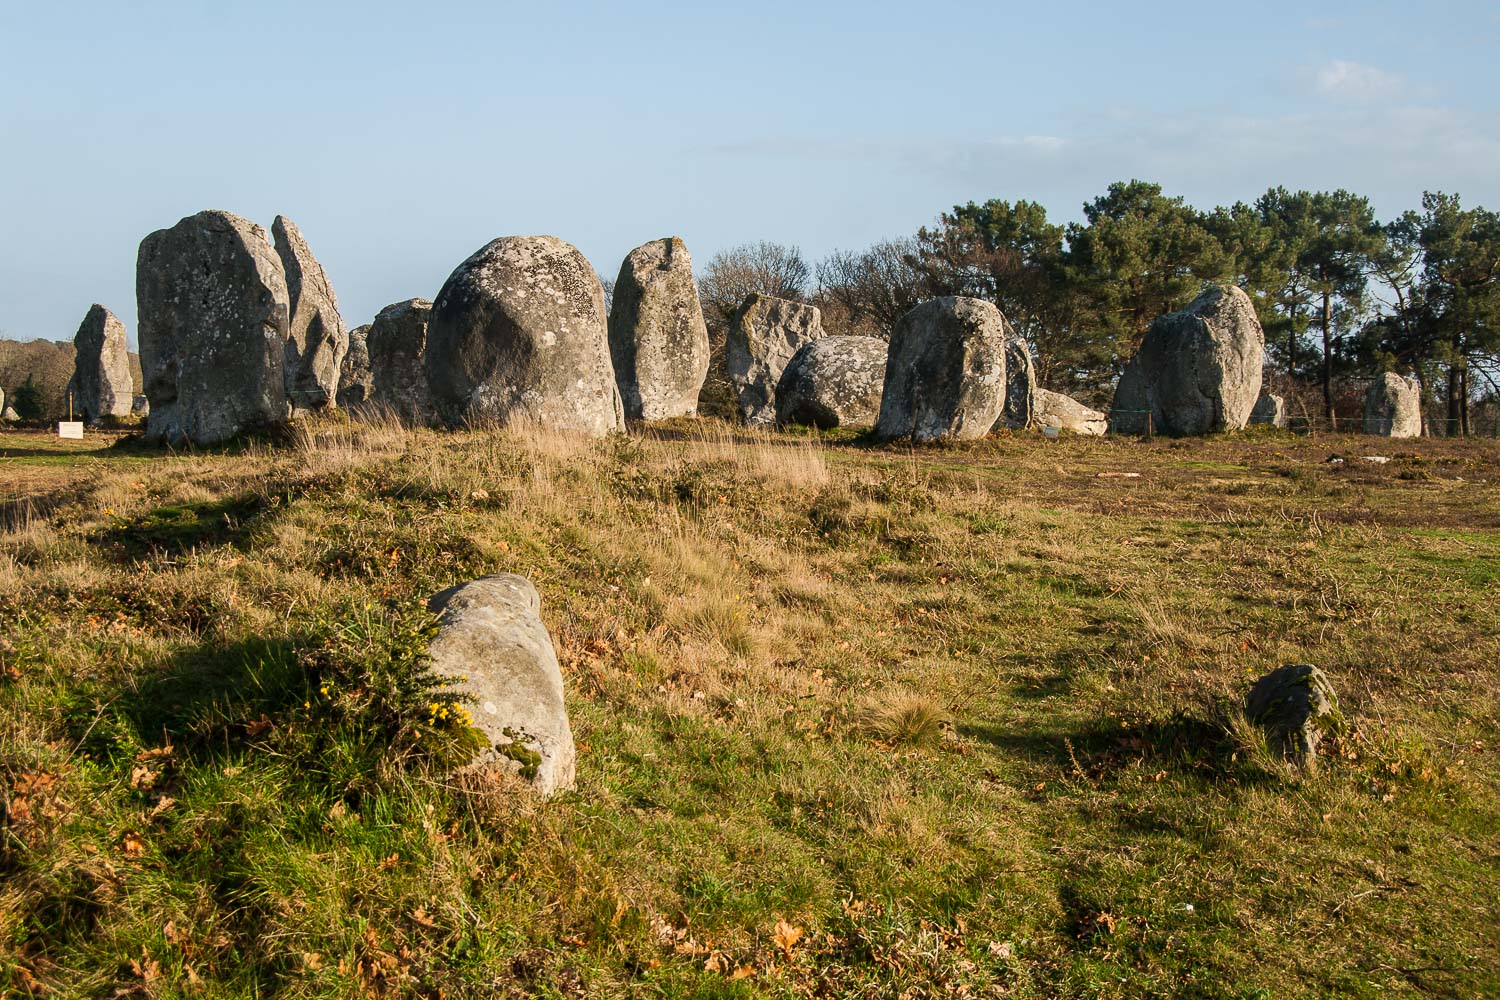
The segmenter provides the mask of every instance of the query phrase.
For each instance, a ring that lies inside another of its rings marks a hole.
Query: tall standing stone
[[[1419,383],[1413,378],[1404,377],[1394,373],[1386,373],[1375,380],[1366,396],[1363,425],[1365,433],[1396,438],[1407,438],[1421,436],[1421,396]]]
[[[425,299],[415,298],[387,306],[379,312],[366,337],[371,383],[371,389],[367,402],[373,402],[391,411],[403,422],[410,425],[427,425],[435,422],[436,416],[429,389],[425,358],[432,304]]]
[[[1285,399],[1281,396],[1273,393],[1263,392],[1255,405],[1249,418],[1249,423],[1255,425],[1266,425],[1278,428],[1285,428],[1288,424],[1285,407]]]
[[[290,315],[284,373],[286,395],[295,413],[336,406],[341,363],[348,348],[348,335],[339,311],[333,288],[322,266],[315,258],[298,228],[289,218],[278,215],[271,226],[276,250],[282,262],[286,278]]]
[[[801,347],[824,337],[820,310],[811,305],[759,294],[750,294],[732,316],[727,333],[725,361],[726,368],[737,395],[740,412],[747,425],[773,424],[776,418],[776,388],[788,363]]]
[[[1174,436],[1188,436],[1243,429],[1261,393],[1264,335],[1250,297],[1238,286],[1224,285],[1206,289],[1184,310],[1159,317],[1149,329],[1138,353],[1127,365],[1118,384],[1109,420],[1114,433],[1141,434],[1150,430]]]
[[[339,386],[336,401],[338,407],[347,408],[361,405],[372,397],[373,377],[367,340],[371,325],[367,324],[349,330],[349,346],[340,367]]]
[[[776,390],[777,422],[781,424],[803,424],[822,428],[872,426],[878,418],[888,350],[886,342],[878,338],[861,336],[828,336],[803,345],[786,366]]]
[[[1035,365],[1030,348],[1025,339],[1017,334],[1007,323],[1007,338],[1005,346],[1006,370],[1006,389],[1004,411],[995,428],[1005,427],[1016,431],[1036,427],[1038,420],[1038,388]]]
[[[123,324],[111,311],[99,304],[93,304],[87,313],[74,338],[76,352],[74,373],[67,387],[75,415],[90,422],[97,422],[106,417],[128,417],[131,413],[134,390],[130,369],[126,330]]]
[[[594,269],[575,247],[553,236],[497,238],[466,260],[447,279],[433,305],[426,350],[426,368],[433,401],[441,418],[450,424],[495,421],[504,426],[515,422],[600,435],[624,428],[624,415],[609,353],[603,291]]]
[[[984,437],[1004,412],[1006,392],[1006,322],[995,305],[970,297],[944,297],[918,305],[900,319],[892,333],[876,436],[883,439],[910,438],[915,444],[945,439],[960,440]]]
[[[650,242],[630,252],[622,264],[614,288],[608,326],[610,354],[626,418],[650,421],[696,415],[699,395],[707,375],[709,363],[708,334],[686,246],[680,238],[672,237]]]
[[[145,393],[150,406],[145,435],[148,439],[204,445],[222,442],[246,430],[285,421],[288,415],[284,378],[289,302],[283,266],[262,227],[225,211],[210,210],[183,219],[173,227],[148,235],[139,248],[137,271],[139,334]]]

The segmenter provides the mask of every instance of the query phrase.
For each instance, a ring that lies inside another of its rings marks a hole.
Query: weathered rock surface
[[[1190,436],[1244,428],[1261,391],[1264,335],[1249,296],[1234,285],[1209,287],[1184,310],[1159,317],[1149,329],[1138,353],[1127,365],[1118,384],[1109,422],[1114,433],[1140,434],[1149,430],[1174,436]]]
[[[1263,392],[1252,411],[1249,420],[1249,424],[1269,425],[1278,428],[1284,428],[1288,425],[1284,398],[1274,393]]]
[[[1106,414],[1083,405],[1067,395],[1044,389],[1037,389],[1037,425],[1043,428],[1052,428],[1084,436],[1100,436],[1105,434],[1108,428],[1108,419]]]
[[[791,359],[784,370],[775,392],[777,422],[783,424],[804,424],[826,429],[843,426],[872,427],[879,416],[888,349],[886,342],[878,338],[858,336],[828,336],[803,345]]]
[[[366,400],[387,409],[407,425],[422,426],[434,423],[438,417],[430,395],[426,362],[426,351],[432,303],[419,297],[387,306],[378,313],[366,336],[366,341],[371,387]]]
[[[551,236],[497,238],[465,261],[448,278],[434,303],[427,341],[426,365],[433,401],[441,418],[452,425],[493,420],[502,426],[517,423],[601,435],[624,428],[623,409],[610,358],[602,287],[591,265],[574,246]]]
[[[615,284],[608,326],[610,354],[626,418],[649,421],[696,415],[699,396],[710,366],[708,333],[693,274],[690,254],[682,240],[672,236],[637,247],[624,259]]]
[[[1006,387],[1004,411],[995,429],[1003,427],[1015,430],[1024,430],[1038,425],[1037,401],[1038,391],[1034,360],[1028,344],[1025,339],[1016,334],[1007,322],[1007,338],[1005,347],[1006,367]]]
[[[820,310],[811,305],[759,294],[751,294],[731,317],[726,340],[725,365],[737,397],[739,409],[746,424],[752,426],[773,423],[776,418],[776,389],[787,365],[803,345],[824,338]]]
[[[540,618],[540,595],[524,577],[508,574],[484,577],[439,593],[429,600],[429,610],[439,616],[439,630],[429,647],[432,671],[452,680],[451,689],[474,697],[469,707],[474,726],[484,733],[489,744],[468,767],[502,767],[520,774],[544,795],[574,787],[576,751],[565,706],[562,675],[548,631]]]
[[[880,412],[875,432],[880,439],[910,438],[915,444],[943,439],[961,440],[982,437],[991,429],[1004,411],[1007,379],[1005,350],[1007,325],[999,310],[988,302],[968,297],[944,297],[924,303],[907,312],[897,323],[891,337]]]
[[[1288,665],[1274,670],[1258,679],[1247,696],[1245,711],[1249,720],[1264,730],[1271,749],[1289,759],[1311,762],[1324,735],[1337,721],[1337,699],[1325,674],[1314,665]]]
[[[285,272],[289,306],[289,325],[284,372],[286,396],[294,412],[314,411],[336,405],[341,363],[348,348],[348,335],[339,311],[333,288],[322,266],[315,258],[297,226],[286,217],[278,215],[272,225],[275,247]]]
[[[284,379],[289,303],[283,266],[262,227],[225,211],[205,211],[146,237],[140,247],[136,271],[140,347],[145,393],[150,403],[145,438],[205,445],[222,442],[248,429],[283,422],[288,416]]]
[[[1375,380],[1366,396],[1363,425],[1365,433],[1396,438],[1418,437],[1421,433],[1421,396],[1419,383],[1413,378],[1404,377],[1394,373],[1386,373]]]
[[[134,388],[131,375],[125,326],[111,311],[99,304],[93,304],[75,334],[74,342],[76,351],[74,373],[66,389],[72,396],[73,413],[80,419],[96,423],[105,417],[124,417],[130,414]]]
[[[340,367],[339,387],[335,402],[339,408],[357,407],[371,399],[373,392],[373,377],[367,340],[371,325],[366,323],[349,331],[349,346]],[[425,381],[425,367],[422,375]]]

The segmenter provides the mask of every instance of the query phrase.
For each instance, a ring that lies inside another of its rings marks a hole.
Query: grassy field
[[[1255,434],[1193,441],[1008,437],[942,449],[874,448],[849,437],[770,436],[688,421],[602,442],[529,434],[440,434],[331,422],[229,452],[165,455],[128,440],[70,450],[45,435],[0,434],[0,987],[11,996],[365,996],[1354,997],[1500,995],[1500,463],[1497,444]],[[579,757],[577,791],[542,802],[508,780],[445,780],[440,728],[413,703],[425,597],[456,582],[502,570],[534,580],[564,669]],[[1298,661],[1322,665],[1338,690],[1345,725],[1309,774],[1274,761],[1237,708],[1256,675]]]

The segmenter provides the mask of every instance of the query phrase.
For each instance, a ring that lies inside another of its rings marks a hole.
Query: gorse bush
[[[322,638],[299,654],[311,693],[302,706],[310,743],[317,745],[332,740],[358,749],[370,775],[383,775],[392,767],[427,767],[444,770],[467,762],[484,743],[484,736],[474,728],[466,703],[472,699],[453,690],[450,680],[431,672],[427,647],[438,632],[438,619],[419,603],[393,609],[369,605],[353,607],[330,625]]]

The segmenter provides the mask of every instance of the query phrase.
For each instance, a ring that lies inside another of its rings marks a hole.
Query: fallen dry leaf
[[[805,936],[805,932],[802,928],[795,926],[784,920],[778,920],[773,936],[775,942],[789,959],[796,944]]]

